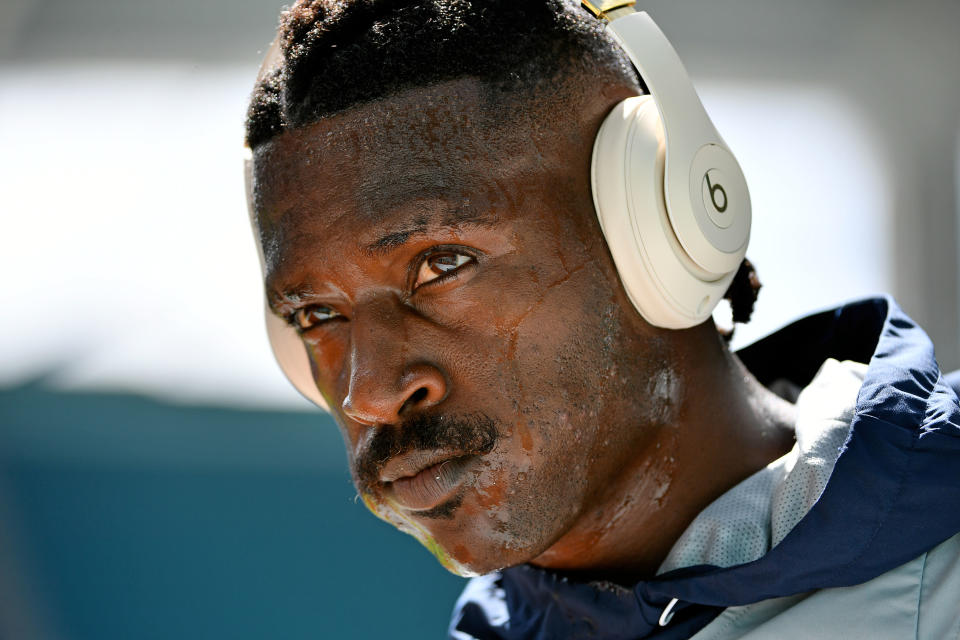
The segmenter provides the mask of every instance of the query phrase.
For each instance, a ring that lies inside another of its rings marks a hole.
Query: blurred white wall
[[[264,334],[257,259],[246,215],[241,171],[242,115],[253,72],[236,66],[199,70],[184,64],[98,62],[0,68],[0,129],[4,149],[17,151],[0,155],[0,192],[4,193],[5,232],[0,240],[0,270],[6,274],[0,292],[0,385],[42,375],[60,387],[128,389],[187,400],[298,405],[298,397],[280,377],[269,353]]]
[[[258,268],[246,218],[240,166],[243,112],[262,46],[270,39],[277,8],[253,3],[157,3],[98,0],[35,2],[21,0],[0,6],[0,217],[0,385],[11,385],[41,375],[60,387],[128,389],[191,401],[298,407],[307,406],[281,378],[263,336]],[[754,200],[754,233],[750,253],[765,284],[754,321],[737,332],[741,345],[804,313],[866,294],[890,290],[934,336],[945,367],[960,367],[957,239],[958,165],[960,34],[959,2],[924,0],[911,4],[802,2],[654,2],[648,7],[680,51],[721,131],[742,162]]]
[[[719,130],[737,155],[748,181],[754,214],[750,248],[747,255],[757,268],[763,286],[752,322],[737,327],[732,345],[736,348],[750,343],[804,314],[861,297],[890,291],[895,287],[894,264],[888,252],[895,214],[889,182],[891,168],[861,108],[841,93],[817,84],[783,83],[753,83],[719,78],[699,83],[699,91]],[[825,153],[824,141],[829,141],[829,153]]]

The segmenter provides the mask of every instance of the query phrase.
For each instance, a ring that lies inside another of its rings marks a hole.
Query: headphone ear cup
[[[672,329],[688,328],[701,323],[707,319],[728,288],[736,270],[717,275],[705,271],[694,262],[681,246],[668,214],[664,197],[665,151],[663,129],[656,105],[650,95],[628,98],[617,105],[602,124],[594,145],[591,174],[594,203],[599,221],[625,291],[642,317],[655,326]]]
[[[297,331],[266,308],[265,310],[267,334],[275,357],[285,375],[294,386],[303,396],[323,409],[329,411],[329,407],[326,401],[317,388],[313,376],[305,345]]]

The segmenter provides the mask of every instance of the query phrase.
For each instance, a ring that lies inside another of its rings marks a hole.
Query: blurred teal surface
[[[28,567],[36,608],[50,613],[49,623],[64,640],[192,639],[441,638],[463,580],[446,572],[416,541],[374,518],[356,498],[347,472],[341,438],[329,417],[316,413],[249,411],[179,406],[130,395],[57,393],[32,385],[0,392],[0,480],[22,567]]]

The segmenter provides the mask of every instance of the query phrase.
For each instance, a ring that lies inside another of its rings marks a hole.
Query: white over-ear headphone
[[[606,27],[632,60],[651,95],[627,99],[616,106],[603,123],[595,141],[591,172],[593,195],[598,217],[625,290],[641,315],[654,326],[676,329],[694,326],[707,319],[726,291],[745,254],[751,226],[751,209],[746,181],[738,164],[707,115],[674,48],[646,12],[633,13],[632,2],[607,2],[598,7],[586,1],[582,4],[600,17],[611,20]]]
[[[751,227],[751,209],[746,182],[739,165],[713,125],[693,87],[679,57],[662,32],[645,12],[633,12],[633,1],[582,2],[596,16],[608,21],[607,29],[630,57],[651,94],[630,98],[616,105],[600,128],[594,146],[591,173],[593,196],[598,218],[625,290],[639,313],[654,326],[675,329],[689,328],[705,321],[722,298],[745,255]],[[289,380],[308,399],[326,410],[329,405],[316,388],[305,347],[297,331],[266,308],[267,332],[275,357]],[[261,261],[264,265],[252,196],[252,168],[249,150],[245,162],[248,205]],[[260,78],[279,62],[279,44],[274,41],[261,67]]]

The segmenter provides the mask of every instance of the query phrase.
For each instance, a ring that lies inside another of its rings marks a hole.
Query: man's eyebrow
[[[316,295],[313,289],[309,286],[304,284],[299,284],[279,291],[275,290],[267,290],[266,295],[268,306],[273,313],[279,316],[283,317],[282,307],[289,304],[298,305]]]
[[[367,254],[382,255],[402,246],[413,236],[422,235],[432,230],[453,230],[460,229],[466,226],[494,226],[497,217],[491,213],[479,213],[468,208],[461,207],[447,212],[438,220],[434,223],[419,221],[409,228],[386,233],[364,247]]]
[[[424,232],[428,227],[424,226],[416,229],[391,232],[385,234],[365,247],[366,253],[377,254],[382,254],[401,246],[407,242],[411,235]]]

